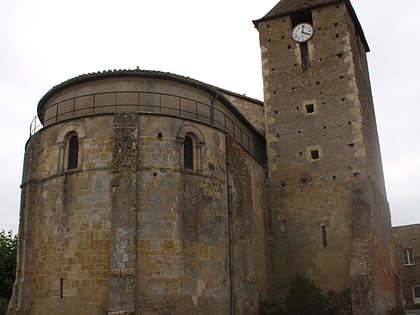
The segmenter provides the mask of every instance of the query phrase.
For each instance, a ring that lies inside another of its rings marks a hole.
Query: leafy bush
[[[269,300],[266,300],[262,302],[261,301],[259,314],[262,315],[287,315],[287,313],[284,309],[284,303],[279,303],[273,302]]]
[[[351,315],[353,314],[352,309],[351,298],[351,294],[350,289],[347,289],[342,292],[338,294],[331,290],[326,294],[328,307],[328,314],[333,315]]]
[[[286,301],[286,306],[288,314],[293,315],[328,315],[327,310],[327,299],[322,293],[321,289],[314,284],[314,282],[308,279],[302,274],[296,274],[292,280],[290,287],[287,294]]]
[[[352,313],[350,290],[345,290],[338,294],[333,291],[323,294],[320,288],[317,286],[303,274],[296,274],[293,278],[286,297],[284,301],[277,302],[266,300],[260,304],[260,315],[351,315]]]
[[[8,304],[8,300],[5,299],[0,297],[0,315],[4,315],[6,313]]]
[[[12,293],[12,289],[15,276],[16,261],[17,241],[17,236],[12,236],[12,230],[6,233],[3,229],[0,233],[0,315],[5,314],[7,307],[7,305]]]

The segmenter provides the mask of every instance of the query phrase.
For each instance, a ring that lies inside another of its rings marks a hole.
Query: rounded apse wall
[[[53,88],[41,101],[38,109],[43,128],[29,139],[26,148],[22,192],[18,278],[15,285],[15,309],[33,314],[117,314],[135,312],[142,314],[166,313],[179,314],[202,312],[229,314],[232,305],[239,309],[254,308],[258,306],[259,291],[264,285],[264,244],[263,193],[264,171],[258,160],[259,138],[228,101],[207,88],[182,80],[138,76],[112,76],[76,79]],[[233,274],[233,263],[238,275]]]

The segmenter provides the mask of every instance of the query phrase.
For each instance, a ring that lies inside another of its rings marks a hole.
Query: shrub
[[[287,315],[287,313],[284,309],[284,307],[283,303],[274,302],[269,300],[264,300],[266,301],[261,302],[259,307],[260,311],[259,310],[259,315]]]
[[[314,284],[314,282],[308,279],[302,274],[296,274],[292,280],[290,287],[287,294],[286,301],[286,305],[287,311],[289,315],[328,315],[327,306],[327,299],[322,293],[321,289]]]
[[[7,232],[1,229],[0,234],[0,315],[5,314],[7,307],[8,301],[11,297],[13,284],[15,276],[16,255],[17,247],[17,235],[13,236],[11,231]]]
[[[331,290],[324,294],[322,293],[321,289],[317,286],[303,274],[296,274],[292,280],[285,300],[275,302],[271,300],[265,300],[260,305],[260,315],[344,315],[352,315],[351,294],[350,290],[347,289],[339,293],[337,293]]]
[[[342,292],[338,294],[331,290],[326,294],[328,309],[328,314],[333,315],[352,315],[351,293],[349,289],[347,289]]]
[[[4,315],[6,313],[8,304],[8,300],[5,299],[0,297],[0,315]]]

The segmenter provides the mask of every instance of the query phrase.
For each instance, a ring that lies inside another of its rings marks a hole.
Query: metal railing
[[[225,107],[219,103],[212,102],[208,104],[201,101],[186,97],[172,94],[164,93],[136,91],[119,91],[115,92],[107,92],[88,94],[66,99],[56,103],[49,105],[43,109],[43,125],[48,126],[64,120],[100,114],[120,112],[137,112],[143,114],[148,114],[170,116],[200,122],[228,133],[247,151],[260,162],[265,163],[265,143],[244,123]],[[39,124],[39,120],[34,119],[31,125],[31,135],[40,129]]]
[[[43,127],[42,124],[39,119],[38,116],[35,116],[31,122],[30,127],[30,136],[31,136]]]

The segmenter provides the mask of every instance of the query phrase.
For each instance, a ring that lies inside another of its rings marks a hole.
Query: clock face
[[[308,41],[313,35],[313,28],[311,24],[307,23],[300,23],[293,28],[292,35],[293,40],[297,42],[302,43]]]

